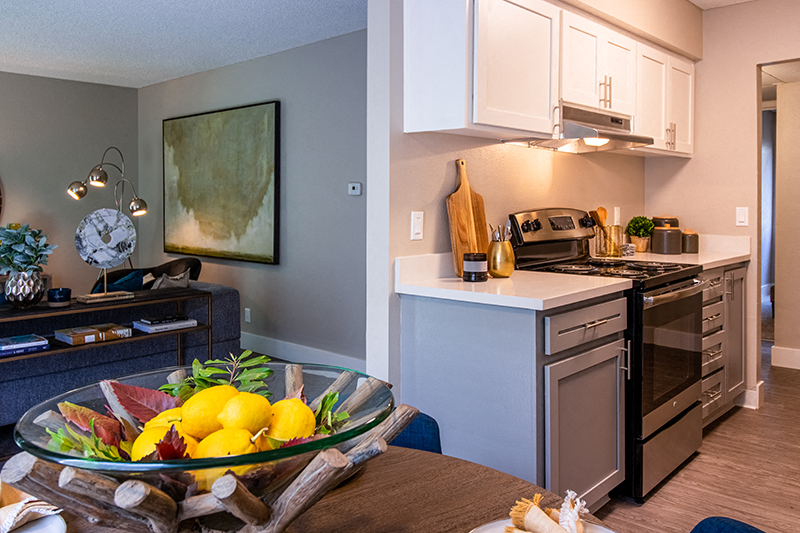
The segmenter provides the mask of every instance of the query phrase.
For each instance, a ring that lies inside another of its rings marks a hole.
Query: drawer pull
[[[601,319],[590,323],[584,324],[584,329],[587,329],[597,327],[604,324],[608,323],[608,319]]]
[[[710,281],[709,288],[714,288],[719,287],[722,283],[722,282],[718,277],[717,279]]]
[[[710,358],[715,358],[721,355],[723,351],[721,348],[720,350],[712,351],[704,351],[703,353]]]
[[[704,393],[703,394],[707,396],[709,400],[709,403],[716,401],[722,394],[722,390],[717,390],[719,391],[704,391]]]
[[[702,319],[705,321],[712,321],[717,319],[721,317],[721,313],[717,313],[717,314],[709,316],[709,317]]]

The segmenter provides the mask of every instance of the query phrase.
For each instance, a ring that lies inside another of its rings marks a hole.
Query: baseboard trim
[[[772,366],[795,369],[800,369],[800,350],[796,349],[776,346],[773,346],[771,350],[771,362]]]
[[[764,382],[759,380],[754,389],[746,389],[743,394],[737,398],[736,404],[749,409],[759,409],[764,403]]]
[[[364,360],[327,351],[248,333],[242,331],[240,345],[242,349],[247,349],[270,356],[296,363],[308,363],[330,365],[365,372],[366,368],[366,361]]]

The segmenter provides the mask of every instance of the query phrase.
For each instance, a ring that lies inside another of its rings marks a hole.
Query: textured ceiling
[[[688,0],[692,3],[704,10],[727,6],[754,1],[756,0]]]
[[[0,71],[137,88],[259,57],[366,28],[368,0],[0,0]]]

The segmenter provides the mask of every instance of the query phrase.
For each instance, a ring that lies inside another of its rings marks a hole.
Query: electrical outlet
[[[348,195],[361,195],[361,188],[362,184],[358,182],[351,182],[349,183],[348,184]]]
[[[749,222],[748,217],[749,219],[748,207],[736,207],[736,226],[748,226]]]
[[[251,312],[250,308],[245,308],[244,311],[244,319],[246,323],[250,323],[251,321]]]
[[[411,211],[411,240],[423,240],[423,224],[424,212],[418,211]]]

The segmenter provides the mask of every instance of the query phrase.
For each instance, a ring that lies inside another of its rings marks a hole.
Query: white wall
[[[11,222],[26,223],[45,232],[49,243],[58,245],[44,269],[44,273],[52,275],[53,285],[73,288],[73,296],[89,292],[100,270],[83,262],[74,245],[75,230],[80,222],[88,213],[101,208],[115,208],[113,186],[121,176],[115,169],[107,169],[110,185],[103,189],[91,187],[86,197],[78,202],[67,195],[66,190],[71,182],[85,180],[92,168],[99,163],[106,148],[113,145],[121,150],[125,158],[126,177],[136,184],[138,180],[136,101],[136,90],[95,84],[0,72],[0,180],[2,184],[2,213],[0,223],[4,226]],[[112,151],[108,155],[108,162],[120,165],[119,155]],[[144,196],[145,200],[157,203],[158,196]],[[141,244],[133,254],[134,264]],[[126,203],[132,198],[126,193]]]
[[[757,64],[800,58],[800,39],[797,33],[797,24],[800,19],[800,3],[793,0],[760,0],[704,11],[704,43],[703,60],[696,65],[696,133],[695,156],[690,160],[649,160],[647,164],[647,212],[671,212],[693,226],[699,233],[750,236],[752,254],[747,280],[747,343],[748,363],[747,388],[753,390],[760,374],[759,322],[760,250],[758,246],[760,190],[759,177],[761,146],[759,126],[759,81],[757,77]],[[749,207],[750,227],[735,227],[735,207]],[[776,305],[776,315],[781,312]]]
[[[164,119],[272,100],[281,101],[280,206],[280,265],[269,265],[204,258],[201,279],[238,288],[242,307],[251,308],[252,323],[242,322],[243,346],[290,360],[313,361],[365,368],[365,196],[347,196],[347,183],[366,181],[366,31],[361,31],[242,63],[139,89],[140,194],[147,198],[159,198],[150,205],[152,215],[141,221],[142,232],[148,236],[146,246],[140,246],[141,264],[158,264],[170,258],[163,251],[162,218],[162,123]]]

